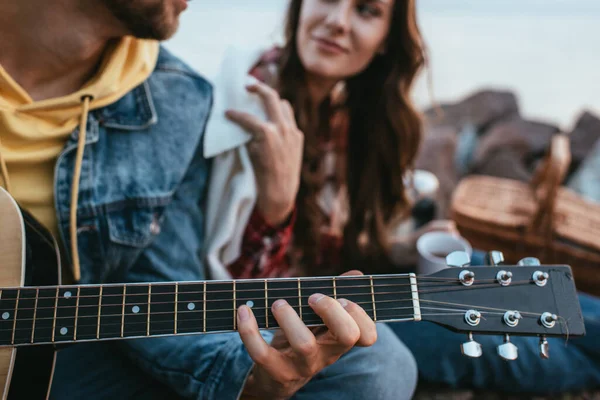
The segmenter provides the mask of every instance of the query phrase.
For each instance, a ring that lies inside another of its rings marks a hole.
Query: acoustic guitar
[[[548,358],[547,336],[572,337],[586,334],[570,266],[517,266],[501,265],[478,267],[448,268],[426,277],[412,274],[335,277],[183,282],[82,285],[59,285],[60,260],[55,241],[28,213],[21,209],[10,195],[0,187],[0,386],[3,398],[36,399],[48,397],[56,351],[62,346],[79,342],[212,333],[236,331],[236,308],[245,303],[254,310],[260,329],[277,329],[277,324],[269,309],[276,299],[285,298],[307,325],[316,326],[324,324],[308,305],[307,300],[312,293],[320,292],[338,298],[344,297],[357,303],[377,322],[406,321],[429,321],[467,335],[461,351],[468,357],[481,357],[482,348],[473,338],[473,333],[503,335],[504,343],[497,348],[498,355],[507,360],[517,359],[518,349],[509,341],[512,335],[540,336],[540,355]]]

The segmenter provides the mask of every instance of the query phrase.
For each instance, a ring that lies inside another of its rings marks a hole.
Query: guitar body
[[[0,187],[0,287],[14,287],[56,285],[60,283],[60,259],[55,239],[33,217],[21,210],[12,198]],[[3,399],[42,399],[48,397],[55,357],[54,345],[20,347],[19,349],[8,347],[0,348],[0,388]]]

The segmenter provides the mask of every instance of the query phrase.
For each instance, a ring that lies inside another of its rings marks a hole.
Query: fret
[[[283,299],[295,310],[298,315],[300,314],[300,306],[298,296],[298,284],[296,280],[276,280],[268,282],[268,287],[267,291],[268,301],[267,300],[269,316],[268,323],[271,328],[279,326],[272,313],[272,305],[279,299]]]
[[[408,320],[412,320],[414,316],[414,310],[412,300],[412,295],[410,283],[410,279],[408,275],[402,276],[383,276],[373,277],[375,302],[377,309],[377,316],[379,321]]]
[[[268,282],[265,278],[264,283],[264,294],[265,300],[264,304],[265,324],[265,328],[269,329],[269,312],[268,293]]]
[[[40,288],[37,294],[37,299],[35,327],[33,332],[34,342],[37,343],[49,343],[53,341],[53,333],[54,327],[56,298],[57,288]]]
[[[173,284],[153,284],[151,291],[151,312],[149,313],[150,321],[149,325],[150,327],[149,332],[150,336],[156,335],[173,334],[177,334],[177,312],[176,314],[178,283]]]
[[[361,276],[351,276],[347,277],[339,277],[336,279],[337,293],[338,298],[344,298],[355,303],[364,309],[367,314],[373,319],[375,320],[374,295],[371,288],[371,280],[369,277]]]
[[[65,288],[60,288],[57,292],[54,329],[53,332],[54,341],[57,342],[70,341],[74,340],[76,294],[77,294],[75,287],[67,287]]]
[[[252,309],[258,324],[259,329],[262,329],[266,327],[266,317],[262,310],[264,306],[264,302],[263,300],[265,296],[264,283],[262,280],[251,280],[247,281],[238,281],[236,284],[237,294],[236,292],[235,306],[236,310],[242,305],[246,305]]]
[[[375,299],[373,283],[373,278],[371,275],[369,278],[370,282],[371,298],[373,311],[373,315],[372,317],[375,322],[377,321],[377,315],[376,310]]]
[[[336,277],[333,277],[333,298],[335,299],[339,298],[337,297],[336,282]]]
[[[203,328],[202,332],[206,333],[207,332],[206,323],[207,316],[206,312],[207,302],[207,287],[206,280],[203,284],[203,290],[202,288],[203,298],[203,314],[202,318]]]
[[[150,283],[148,286],[148,305],[147,312],[146,331],[146,336],[150,336],[150,319],[151,307],[151,303],[152,287]]]
[[[39,288],[36,288],[35,301],[34,308],[33,321],[32,326],[31,343],[34,343],[35,337],[35,329],[37,312],[39,293]]]
[[[176,283],[175,286],[175,291],[174,310],[174,333],[177,334],[177,311],[178,293],[178,283]]]
[[[180,283],[178,289],[177,314],[177,333],[199,333],[204,331],[204,313],[205,295],[203,283]]]
[[[117,286],[103,285],[101,300],[99,315],[100,324],[99,325],[99,339],[110,338],[117,338],[121,336],[121,329],[123,318],[123,312],[122,314],[124,300],[123,287],[121,286]]]
[[[51,337],[51,341],[54,342],[55,340],[56,321],[58,304],[59,291],[60,287],[56,287],[55,292],[53,315],[52,328]]]
[[[123,299],[122,303],[121,320],[121,331],[120,336],[123,337],[124,335],[124,326],[125,310],[126,290],[126,285],[123,285]]]
[[[237,306],[236,297],[236,282],[234,279],[233,284],[233,330],[237,330],[237,323],[236,319],[237,315],[237,309],[236,304]]]
[[[78,288],[78,302],[76,323],[77,325],[76,339],[83,340],[98,339],[100,335],[101,298],[103,291],[103,286],[93,286],[82,286]]]
[[[206,299],[205,303],[206,311],[206,328],[207,332],[230,331],[234,329],[234,325],[231,316],[234,308],[233,293],[233,282],[208,282],[206,285]]]
[[[14,344],[16,330],[16,326],[18,315],[18,309],[20,293],[20,289],[17,289],[17,293],[16,297],[14,313],[13,324],[11,339],[11,344]]]
[[[34,325],[35,321],[34,319],[37,294],[37,290],[34,288],[23,288],[19,290],[16,304],[17,312],[15,316],[13,336],[13,344],[27,344],[32,343],[32,338],[34,335]]]
[[[308,303],[308,300],[311,295],[315,293],[320,293],[328,296],[333,297],[333,280],[330,278],[324,278],[314,279],[308,278],[310,279],[302,279],[301,283],[302,297],[302,304],[301,304],[303,316],[303,321],[308,325],[319,325],[323,324],[321,318],[315,314],[315,313]]]
[[[301,282],[300,278],[297,279],[298,295],[298,301],[300,306],[298,308],[299,312],[299,316],[302,321],[303,319],[302,306],[302,297]]]
[[[77,340],[78,317],[79,312],[80,292],[81,287],[77,287],[77,293],[75,309],[75,317],[74,336],[74,340]]]
[[[129,284],[128,283],[124,301],[125,306],[124,309],[123,329],[124,337],[133,337],[148,336],[149,330],[149,307],[150,299],[149,284]]]
[[[100,339],[101,313],[102,300],[103,290],[103,286],[101,285],[100,284],[100,288],[98,305],[97,324],[96,339]]]

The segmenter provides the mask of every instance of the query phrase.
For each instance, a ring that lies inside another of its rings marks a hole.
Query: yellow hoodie
[[[54,201],[54,170],[57,159],[69,136],[79,124],[80,130],[76,168],[73,181],[74,188],[71,201],[71,234],[72,250],[77,248],[75,232],[76,228],[76,209],[80,170],[88,111],[112,104],[149,77],[155,66],[159,49],[158,42],[125,37],[114,44],[107,52],[95,76],[77,92],[62,97],[35,102],[7,73],[0,64],[0,173],[4,186],[17,201],[56,236],[58,229]],[[72,251],[75,280],[79,280],[78,252]]]

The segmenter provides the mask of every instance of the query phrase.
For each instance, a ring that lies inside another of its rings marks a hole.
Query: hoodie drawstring
[[[82,98],[82,113],[80,122],[76,156],[72,184],[70,211],[70,219],[69,223],[70,231],[73,276],[75,281],[78,282],[81,276],[80,271],[80,263],[78,251],[77,228],[77,212],[80,178],[86,139],[87,127],[87,123],[91,100],[93,100],[93,96],[85,94]]]
[[[11,186],[7,167],[6,162],[2,154],[2,144],[0,140],[0,168],[1,176],[5,186],[6,191],[11,194]]]

